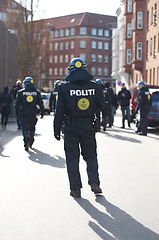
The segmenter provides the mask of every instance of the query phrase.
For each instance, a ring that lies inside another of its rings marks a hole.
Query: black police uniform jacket
[[[23,111],[22,112],[30,113],[28,112],[36,112],[37,110],[37,104],[40,108],[41,114],[44,114],[44,108],[42,99],[40,91],[37,89],[36,88],[33,84],[29,84],[24,88],[18,91],[17,95],[16,102],[15,101],[16,108],[19,108]]]
[[[138,102],[137,111],[139,110],[148,111],[150,110],[152,103],[152,98],[148,88],[147,87],[143,87],[139,90],[138,97]]]
[[[65,116],[69,116],[70,120],[76,119],[80,121],[85,120],[89,120],[93,122],[93,120],[94,116],[98,109],[102,109],[104,106],[104,99],[102,89],[95,81],[92,81],[93,77],[91,74],[90,74],[85,70],[77,70],[79,71],[74,71],[72,72],[67,76],[65,80],[66,82],[62,83],[59,87],[58,97],[55,115],[54,122],[54,134],[59,134],[62,124],[63,121]]]

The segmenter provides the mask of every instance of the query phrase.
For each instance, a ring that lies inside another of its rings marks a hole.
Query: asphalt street
[[[113,127],[96,134],[97,138],[97,146],[100,178],[103,194],[99,196],[95,196],[91,191],[88,182],[86,171],[86,165],[81,156],[80,168],[83,186],[82,191],[82,197],[79,199],[72,198],[69,194],[69,186],[66,168],[63,137],[59,143],[53,136],[53,115],[45,115],[44,119],[39,119],[36,128],[35,142],[32,149],[26,153],[23,146],[22,133],[18,130],[15,122],[9,122],[6,130],[0,128],[0,240],[97,240],[101,239],[106,240],[159,240],[159,148],[159,129],[149,129],[148,136],[140,136],[134,133],[134,124],[129,128],[121,129],[121,113],[118,109]]]

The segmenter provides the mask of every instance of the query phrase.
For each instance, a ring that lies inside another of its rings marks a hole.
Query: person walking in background
[[[140,118],[137,131],[135,132],[141,135],[147,136],[147,129],[148,121],[147,117],[149,112],[151,108],[152,102],[152,98],[148,88],[146,87],[144,82],[142,81],[140,81],[137,85],[138,90],[139,88],[138,99],[138,103],[136,111],[136,115],[140,110]]]
[[[1,127],[5,129],[6,129],[6,128],[8,121],[9,114],[11,113],[11,109],[10,105],[13,101],[10,92],[9,94],[8,86],[5,86],[4,89],[3,93],[1,97],[2,106],[1,115]]]
[[[130,91],[126,89],[125,84],[126,83],[122,83],[122,88],[120,92],[119,90],[118,97],[119,105],[121,105],[122,117],[122,128],[125,128],[125,120],[127,116],[128,126],[129,128],[130,126],[130,103],[131,95]],[[126,111],[126,115],[125,113]]]
[[[18,81],[17,79],[16,86],[12,91],[12,93],[14,101],[15,101],[17,94],[18,91],[22,89],[22,83],[19,79]],[[18,107],[17,109],[15,105],[16,120],[17,122],[18,130],[22,129],[21,128],[21,118],[19,109]]]
[[[114,123],[114,116],[116,111],[118,107],[117,96],[115,90],[116,89],[113,89],[112,102],[112,126]]]

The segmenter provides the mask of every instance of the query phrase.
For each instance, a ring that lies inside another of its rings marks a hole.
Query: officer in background
[[[65,79],[66,82],[61,84],[59,88],[58,97],[54,121],[54,135],[57,140],[60,140],[60,131],[63,119],[65,121],[64,134],[64,146],[66,157],[66,161],[68,174],[70,185],[70,195],[74,197],[81,197],[81,192],[82,184],[79,169],[80,147],[83,158],[87,164],[87,168],[88,182],[91,187],[91,189],[95,194],[102,193],[100,186],[100,182],[99,178],[97,157],[96,146],[95,132],[94,117],[98,109],[100,109],[104,106],[104,102],[103,95],[101,89],[97,83],[92,80],[93,76],[87,72],[85,62],[80,58],[75,58],[71,60],[69,67],[69,75]]]
[[[55,86],[53,91],[51,91],[50,96],[49,103],[51,113],[53,111],[55,111],[56,103],[58,92],[59,87],[61,83],[62,82],[58,80],[55,82]]]
[[[140,81],[137,85],[138,90],[139,88],[138,99],[138,103],[136,111],[136,115],[140,110],[140,118],[137,131],[135,132],[141,135],[147,136],[147,131],[148,119],[147,119],[149,111],[150,111],[152,103],[152,98],[148,88],[146,87],[144,82],[142,81]]]
[[[42,98],[39,90],[37,90],[35,86],[33,84],[33,79],[30,77],[26,77],[24,81],[23,82],[25,86],[26,87],[17,92],[19,93],[18,94],[15,104],[16,104],[16,108],[19,108],[21,112],[22,124],[22,131],[24,139],[24,145],[26,152],[29,148],[30,147],[31,148],[34,141],[35,127],[37,120],[36,116],[37,114],[37,104],[40,108],[41,119],[44,115],[44,108]]]
[[[15,101],[17,94],[18,91],[22,89],[22,82],[19,80],[16,81],[16,86],[12,91],[12,93],[14,101]],[[21,128],[21,118],[19,108],[17,108],[15,107],[16,118],[18,129],[19,131]]]
[[[97,121],[97,132],[100,132],[101,116],[101,113],[103,109],[102,107],[102,109],[98,109],[96,113]],[[101,91],[103,91],[103,81],[100,79],[96,79],[96,81],[99,85],[101,87]]]
[[[108,82],[105,83],[105,88],[107,92],[107,97],[108,95],[107,99],[108,97],[107,104],[107,121],[109,125],[109,127],[112,127],[112,109],[113,95],[113,90],[110,86],[110,83]]]

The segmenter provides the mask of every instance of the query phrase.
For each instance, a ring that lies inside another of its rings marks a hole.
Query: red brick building
[[[43,39],[42,44],[43,45],[41,54],[41,58],[47,57],[47,63],[43,64],[42,71],[39,75],[38,82],[38,87],[40,88],[49,86],[51,89],[55,80],[64,80],[65,76],[68,74],[68,70],[67,70],[70,60],[75,57],[81,57],[86,63],[88,67],[88,71],[95,77],[93,78],[99,78],[105,81],[112,80],[111,75],[111,55],[112,49],[111,32],[111,28],[116,27],[116,17],[85,12],[85,13],[74,14],[65,16],[42,20],[44,29],[46,33]],[[35,32],[35,39],[37,37]],[[40,21],[36,21],[37,23]]]
[[[147,39],[146,37],[147,43],[147,52],[146,71],[146,75],[145,82],[149,84],[152,84],[159,85],[159,1],[157,0],[150,0],[152,1],[147,0]]]
[[[124,1],[125,5],[124,26],[124,63],[125,72],[129,74],[129,76],[128,83],[130,87],[135,85],[138,81],[146,79],[145,78],[145,71],[146,49],[146,40],[145,42],[146,36],[146,0],[126,0]]]

